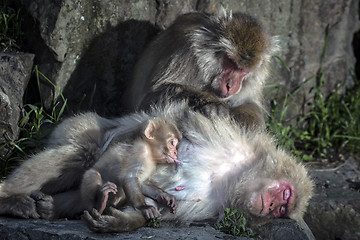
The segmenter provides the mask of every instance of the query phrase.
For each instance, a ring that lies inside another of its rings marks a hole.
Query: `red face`
[[[252,212],[257,215],[264,216],[269,215],[275,217],[284,217],[288,216],[290,212],[293,207],[295,198],[295,190],[292,184],[288,182],[284,181],[278,182],[279,181],[274,181],[264,189],[260,192],[257,193],[252,197],[251,202]]]
[[[238,92],[240,89],[242,85],[242,81],[245,76],[249,73],[246,69],[239,68],[233,60],[228,57],[224,57],[223,66],[223,70],[220,76],[218,76],[213,85],[216,94],[221,98],[226,98]]]

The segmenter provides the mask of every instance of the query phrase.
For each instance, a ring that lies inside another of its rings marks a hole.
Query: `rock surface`
[[[311,200],[307,213],[305,216],[305,220],[315,236],[317,240],[321,240],[338,239],[345,240],[360,239],[360,174],[359,161],[351,158],[339,165],[327,167],[321,167],[311,166],[310,173],[314,179],[316,186],[315,194]]]
[[[0,145],[5,142],[10,140],[11,142],[19,138],[19,129],[17,125],[23,104],[23,95],[28,83],[31,74],[34,56],[34,54],[10,54],[0,53],[0,129],[1,133],[0,138]]]
[[[190,239],[195,240],[230,239],[241,239],[245,240],[250,238],[242,237],[235,237],[231,235],[220,232],[207,224],[196,225],[187,227],[174,226],[170,224],[162,223],[161,228],[155,228],[145,227],[129,233],[114,233],[100,234],[91,232],[81,221],[72,220],[54,221],[50,222],[45,220],[23,220],[0,217],[0,239],[9,240],[46,240],[50,239],[63,240],[74,240],[123,239],[174,239],[181,240]],[[308,230],[304,230],[292,220],[277,220],[274,224],[270,224],[263,227],[257,232],[258,234],[255,239],[278,240],[314,240],[313,235]]]

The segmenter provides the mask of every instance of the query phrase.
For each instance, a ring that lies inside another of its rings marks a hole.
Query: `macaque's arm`
[[[144,182],[141,186],[142,192],[145,196],[149,197],[161,204],[167,205],[170,209],[171,214],[172,213],[175,213],[177,207],[177,203],[175,198],[173,195],[169,194],[161,189],[149,183],[145,184]]]
[[[140,109],[146,109],[153,104],[160,106],[168,102],[187,100],[189,107],[206,115],[209,116],[216,114],[221,116],[229,114],[229,108],[225,104],[221,102],[214,96],[207,92],[201,91],[189,86],[175,83],[164,83],[158,87],[147,94],[143,100]]]
[[[256,104],[252,102],[247,102],[237,107],[233,108],[230,109],[230,113],[233,119],[237,122],[241,123],[242,126],[259,128],[265,128],[265,123],[263,114],[264,114],[262,109]]]
[[[131,178],[126,178],[123,182],[123,186],[125,194],[127,198],[132,205],[134,207],[142,211],[143,215],[148,219],[151,219],[162,216],[159,212],[155,207],[146,205],[145,201],[144,196],[142,193],[139,181],[137,177],[129,177]]]

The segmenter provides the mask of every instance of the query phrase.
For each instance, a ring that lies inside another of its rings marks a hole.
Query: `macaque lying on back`
[[[126,202],[141,211],[146,219],[152,219],[160,216],[159,212],[155,207],[146,205],[144,195],[153,199],[159,203],[167,205],[172,213],[175,213],[177,204],[174,196],[151,184],[147,180],[152,176],[157,164],[178,163],[177,156],[177,145],[181,138],[181,134],[175,125],[162,118],[155,118],[146,121],[137,129],[124,139],[113,139],[105,152],[92,168],[86,171],[82,180],[81,187],[81,196],[82,202],[87,210],[96,209],[101,215],[108,206],[123,206]]]

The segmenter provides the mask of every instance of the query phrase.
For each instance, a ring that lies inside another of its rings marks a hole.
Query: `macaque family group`
[[[169,28],[159,34],[147,47],[137,64],[131,86],[124,99],[135,110],[132,114],[112,119],[103,118],[95,113],[84,113],[66,119],[55,128],[45,149],[25,161],[0,184],[0,214],[24,218],[81,218],[90,229],[97,232],[115,232],[130,231],[146,225],[149,219],[161,216],[163,220],[171,220],[183,223],[220,218],[225,208],[245,210],[248,222],[255,227],[279,217],[287,217],[301,221],[312,193],[313,184],[305,168],[290,155],[277,147],[271,136],[264,131],[263,102],[262,96],[263,86],[268,76],[271,57],[278,49],[276,38],[269,36],[257,20],[244,13],[224,13],[217,16],[211,16],[200,13],[191,13],[180,16]]]

